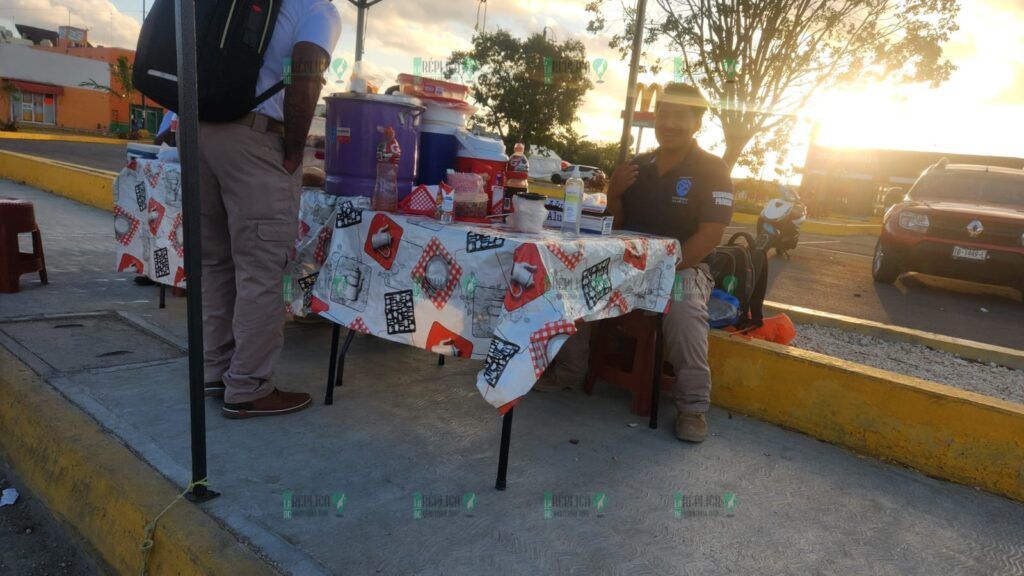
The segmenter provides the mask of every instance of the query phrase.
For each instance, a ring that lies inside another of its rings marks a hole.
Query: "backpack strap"
[[[286,85],[284,80],[282,79],[254,99],[253,108],[254,108],[272,97],[278,92],[285,88]]]
[[[755,245],[755,240],[749,233],[740,231],[733,234],[729,239],[727,243],[730,246],[737,245],[736,240],[740,238],[744,239],[746,243],[748,248],[752,249]]]
[[[750,254],[755,276],[755,285],[748,304],[749,310],[749,319],[745,318],[740,321],[744,326],[759,327],[763,325],[763,306],[766,295],[768,274],[767,265],[767,256],[765,252],[751,248]]]

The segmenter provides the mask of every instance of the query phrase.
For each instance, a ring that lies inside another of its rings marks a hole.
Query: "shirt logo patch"
[[[733,206],[733,199],[734,197],[732,192],[722,191],[713,191],[712,195],[714,199],[714,204],[721,206]]]
[[[689,177],[682,177],[677,180],[676,189],[676,196],[679,198],[684,198],[688,193],[692,187],[692,179]]]

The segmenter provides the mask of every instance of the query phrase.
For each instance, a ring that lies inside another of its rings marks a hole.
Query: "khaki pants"
[[[226,387],[225,403],[249,402],[269,394],[274,387],[269,382],[282,346],[285,311],[283,296],[283,273],[297,237],[297,217],[301,180],[301,169],[290,175],[283,169],[284,145],[282,135],[264,131],[259,123],[252,127],[234,123],[200,123],[200,187],[202,222],[202,242],[204,369],[206,382],[223,381]]]
[[[670,310],[663,319],[664,347],[664,357],[672,366],[676,375],[673,393],[677,410],[681,412],[706,412],[709,407],[711,384],[710,371],[707,357],[709,332],[707,303],[714,285],[708,266],[700,263],[697,267],[679,271]],[[578,325],[578,331],[563,346],[556,358],[554,367],[556,376],[562,383],[580,379],[586,374],[589,356],[590,323]]]

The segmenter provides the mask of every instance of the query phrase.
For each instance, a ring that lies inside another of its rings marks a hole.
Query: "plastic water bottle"
[[[372,200],[372,208],[376,211],[386,211],[393,212],[397,210],[397,185],[398,167],[401,156],[401,151],[393,129],[389,127],[385,129],[384,137],[378,145],[377,154],[376,180]]]
[[[574,165],[573,171],[571,176],[566,182],[564,189],[563,213],[561,231],[566,234],[579,234],[580,230],[580,222],[582,214],[582,204],[584,189],[584,183],[579,173],[579,169],[578,165]]]

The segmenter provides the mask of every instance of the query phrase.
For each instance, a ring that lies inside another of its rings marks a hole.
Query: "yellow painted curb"
[[[840,223],[813,221],[807,220],[800,227],[801,232],[805,233],[836,236],[867,235],[879,235],[881,231],[881,224],[875,223],[864,224],[850,223]],[[734,212],[732,220],[732,224],[756,224],[758,215]]]
[[[930,348],[951,353],[964,358],[987,363],[992,363],[1019,370],[1024,370],[1024,351],[902,327],[790,305],[765,300],[765,306],[787,314],[794,322],[827,326],[861,334],[873,336],[891,341],[924,345]]]
[[[138,574],[142,557],[139,546],[144,537],[144,526],[180,493],[179,489],[146,464],[33,373],[5,349],[0,349],[0,450],[32,492],[45,502],[46,507],[80,533],[117,574]],[[160,519],[155,532],[148,573],[152,575],[274,575],[279,574],[197,507],[186,500],[180,500]]]
[[[0,139],[15,140],[56,141],[110,144],[124,146],[130,141],[107,137],[89,136],[70,134],[35,133],[29,132],[6,132],[0,132]]]
[[[714,382],[712,400],[716,405],[771,422],[875,457],[904,464],[931,475],[1024,501],[1024,406],[930,382],[880,370],[810,352],[761,341],[746,341],[719,331],[712,331],[709,356]]]
[[[13,152],[0,150],[0,177],[27,184],[33,187],[49,191],[86,204],[109,211],[113,211],[113,181],[117,174],[109,171],[88,168],[80,166]]]

